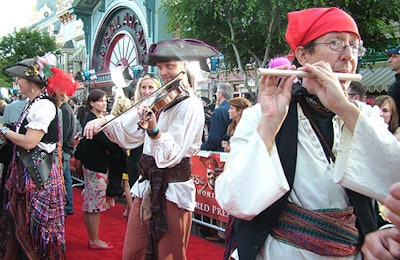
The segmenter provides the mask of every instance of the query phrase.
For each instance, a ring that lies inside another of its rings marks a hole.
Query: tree
[[[270,51],[271,47],[283,54],[285,50],[283,38],[279,37],[280,24],[275,22],[282,19],[283,13],[280,11],[288,6],[271,5],[267,9],[263,0],[249,0],[245,1],[237,0],[221,0],[199,1],[182,0],[178,1],[168,0],[162,0],[162,5],[166,12],[169,19],[168,28],[172,31],[179,31],[182,37],[195,38],[202,40],[212,45],[222,52],[224,56],[227,69],[231,70],[236,67],[246,78],[246,67],[242,65],[255,62],[255,66],[262,66],[266,64]],[[254,99],[254,95],[247,84],[247,80],[245,77],[245,85]]]
[[[11,33],[5,36],[0,39],[0,67],[1,69],[14,64],[24,59],[31,58],[37,56],[42,56],[47,52],[51,52],[56,53],[57,47],[54,38],[47,33],[42,33],[37,30],[33,30],[30,28],[21,28],[19,31],[15,30]],[[12,78],[1,70],[0,77],[0,86],[12,86]]]
[[[211,0],[203,1],[181,0],[161,0],[161,7],[168,16],[168,27],[171,32],[178,31],[181,37],[195,38],[206,42],[223,52],[228,69],[237,68],[246,76],[244,64],[254,62],[256,67],[264,67],[272,56],[288,54],[290,50],[285,41],[284,35],[287,24],[287,18],[286,14],[290,11],[319,6],[336,6],[350,13],[358,23],[359,29],[364,41],[364,46],[374,50],[381,51],[388,47],[392,47],[398,43],[393,25],[393,21],[399,21],[400,15],[400,0],[394,0],[365,0],[361,1],[349,0],[334,0],[330,1],[316,0],[303,1],[293,0]]]

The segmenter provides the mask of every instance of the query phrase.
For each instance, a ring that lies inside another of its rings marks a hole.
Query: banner
[[[215,198],[215,182],[219,175],[223,172],[225,161],[227,154],[225,153],[216,153],[201,151],[198,154],[192,157],[192,161],[193,165],[192,170],[192,179],[195,185],[196,191],[196,204],[195,213],[197,213],[211,218],[220,220],[224,222],[228,222],[228,213],[220,207]]]

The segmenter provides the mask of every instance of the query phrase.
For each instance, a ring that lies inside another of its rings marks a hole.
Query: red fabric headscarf
[[[329,8],[312,8],[288,13],[288,25],[285,37],[292,51],[294,52],[298,46],[303,46],[315,39],[328,33],[333,32],[347,32],[355,34],[360,40],[361,38],[359,34],[357,26],[353,18],[348,14],[342,10],[335,7]]]

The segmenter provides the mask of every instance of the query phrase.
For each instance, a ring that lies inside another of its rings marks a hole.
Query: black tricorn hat
[[[3,69],[5,72],[13,76],[17,76],[22,77],[28,80],[32,81],[36,83],[40,86],[45,86],[47,82],[47,79],[39,75],[37,61],[36,63],[36,58],[32,58],[28,59],[25,59],[14,65],[9,66]]]
[[[171,39],[169,40],[165,40],[158,43],[154,43],[150,45],[148,53],[145,59],[145,63],[152,66],[155,66],[157,62],[165,62],[174,60],[201,61],[219,54],[219,51],[213,47],[201,41],[193,39]]]

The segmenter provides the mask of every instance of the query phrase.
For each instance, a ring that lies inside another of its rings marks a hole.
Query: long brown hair
[[[399,118],[398,113],[394,99],[390,96],[386,95],[380,95],[374,99],[373,105],[375,106],[376,105],[380,107],[384,103],[387,101],[389,104],[391,112],[391,117],[390,121],[388,125],[388,128],[391,133],[395,133],[396,130],[399,126]]]
[[[230,106],[234,107],[241,113],[243,113],[243,110],[251,106],[251,102],[247,99],[243,97],[236,97],[229,100],[228,99],[228,104],[229,102]],[[234,120],[232,120],[232,122],[228,125],[227,132],[228,135],[233,135],[234,132],[238,123]]]

